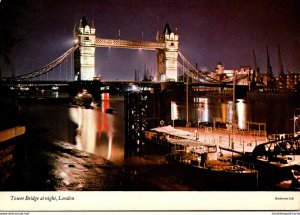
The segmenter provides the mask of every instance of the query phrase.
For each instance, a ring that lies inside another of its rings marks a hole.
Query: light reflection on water
[[[77,107],[69,108],[69,116],[72,122],[74,122],[77,126],[76,131],[75,142],[78,149],[99,155],[109,160],[119,163],[123,163],[124,159],[124,134],[123,101],[118,103],[118,108],[113,98],[109,98],[108,94],[104,94],[102,101],[102,105],[100,108],[90,109],[85,109]],[[190,120],[195,122],[198,118],[198,123],[212,121],[214,117],[220,117],[224,122],[233,120],[232,119],[231,101],[214,103],[206,98],[199,98],[199,102],[193,104],[190,108]],[[244,128],[247,119],[246,112],[246,106],[243,100],[239,100],[236,105],[237,124],[239,128]],[[184,119],[186,111],[185,106],[181,103],[173,102],[172,109],[176,118]],[[112,114],[106,113],[106,110],[112,108],[117,112]]]
[[[193,122],[197,122],[201,123],[208,122],[212,122],[214,118],[221,119],[218,121],[227,122],[233,122],[233,114],[236,124],[237,122],[238,128],[242,129],[246,127],[247,116],[247,112],[246,105],[243,99],[238,99],[235,108],[236,108],[235,115],[232,107],[232,101],[214,102],[206,98],[197,98],[195,103],[189,109],[189,120]],[[186,119],[186,104],[176,103],[173,107],[177,109],[173,111],[178,113],[179,119],[184,120]]]
[[[110,102],[109,97],[105,95],[102,101],[102,105],[100,108],[90,109],[86,109],[79,107],[74,107],[69,109],[69,117],[74,123],[78,125],[76,131],[75,141],[78,149],[86,151],[100,156],[113,161],[117,163],[123,161],[124,157],[124,133],[121,133],[124,127],[123,116],[119,111],[115,110],[115,114],[106,113],[106,110],[110,108]],[[120,142],[120,135],[122,140]]]
[[[223,99],[211,99],[199,97],[194,99],[194,103],[189,104],[189,111],[188,116],[189,122],[197,122],[197,118],[199,123],[204,122],[213,122],[213,119],[216,118],[223,122],[227,122],[229,123],[233,121],[233,116],[234,114],[235,123],[239,129],[246,129],[246,122],[253,122],[266,123],[268,132],[271,133],[291,133],[293,129],[292,115],[295,108],[297,104],[291,102],[269,101],[247,101],[243,99],[237,99],[235,103],[235,114],[232,109],[232,101]],[[183,120],[187,120],[186,111],[186,102],[176,102],[176,106],[178,115],[178,119]]]
[[[246,113],[247,111],[246,106],[243,99],[238,99],[238,101],[236,105],[237,121],[238,128],[243,129],[247,128],[246,127],[247,116]]]

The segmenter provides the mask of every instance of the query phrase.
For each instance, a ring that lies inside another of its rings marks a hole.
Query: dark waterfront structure
[[[128,90],[124,92],[124,106],[125,128],[126,135],[125,136],[125,147],[136,146],[144,144],[143,140],[144,132],[145,131],[158,126],[162,126],[171,122],[171,101],[180,100],[185,100],[181,95],[182,90],[185,86],[181,83],[173,82],[157,84],[147,83],[135,85],[129,85]],[[183,124],[186,122],[180,122]],[[131,151],[131,149],[125,151]]]
[[[184,101],[185,99],[182,93],[185,87],[183,83],[178,82],[160,83],[148,83],[133,85],[129,85],[128,90],[124,92],[124,108],[125,124],[126,138],[126,143],[130,144],[134,143],[138,144],[139,139],[144,135],[143,132],[152,128],[159,126],[167,125],[171,123],[171,101]],[[185,122],[180,123],[183,125]]]
[[[161,101],[161,96],[159,92],[157,92],[161,90],[154,87],[136,86],[143,89],[134,90],[125,92],[124,97],[124,107],[125,127],[125,131],[127,135],[125,135],[125,147],[129,147],[134,143],[137,145],[142,144],[141,139],[144,131],[154,127],[157,127],[161,118],[161,112],[162,108],[160,107],[160,103],[154,101]],[[131,152],[131,149],[126,150],[125,148],[126,152]]]
[[[3,87],[0,82],[0,104],[1,108],[0,117],[1,121],[0,122],[0,188],[4,182],[9,178],[10,178],[13,173],[14,169],[17,164],[18,157],[22,156],[22,151],[20,150],[24,143],[24,138],[22,137],[24,134],[26,129],[24,125],[21,120],[18,109],[16,95],[10,91],[8,87]]]

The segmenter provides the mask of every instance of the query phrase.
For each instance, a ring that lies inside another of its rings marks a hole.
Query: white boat
[[[73,102],[76,106],[77,105],[86,107],[90,107],[94,99],[93,99],[92,95],[87,92],[88,91],[84,89],[82,93],[79,93],[74,97]]]

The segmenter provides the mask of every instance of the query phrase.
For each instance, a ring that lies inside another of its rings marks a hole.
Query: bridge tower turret
[[[95,76],[95,38],[96,38],[95,34],[96,30],[93,22],[93,20],[89,26],[88,23],[85,17],[83,17],[80,21],[79,26],[75,25],[74,32],[74,39],[75,45],[79,46],[75,53],[74,54],[74,63],[75,79],[79,80],[88,81],[92,81]]]
[[[174,34],[170,28],[168,23],[166,25],[163,32],[161,33],[158,32],[156,38],[157,42],[164,42],[165,44],[165,49],[161,49],[157,50],[157,80],[162,82],[167,81],[177,81],[178,71],[177,65],[178,53],[178,37],[177,28]]]

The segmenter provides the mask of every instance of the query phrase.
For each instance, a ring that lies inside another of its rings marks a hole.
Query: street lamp
[[[200,108],[198,108],[198,116],[199,114],[199,109],[200,111],[200,121],[202,124],[202,113],[204,110],[204,106],[202,102]],[[198,121],[197,119],[198,124],[197,128],[199,128],[199,115],[198,117]]]
[[[189,108],[188,104],[189,100],[189,91],[188,93],[189,87],[189,78],[187,73],[186,76],[186,127],[189,127],[189,112],[188,108]]]

